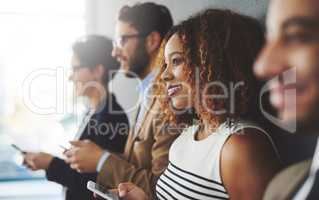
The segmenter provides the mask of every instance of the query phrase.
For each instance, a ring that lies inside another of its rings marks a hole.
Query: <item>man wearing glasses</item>
[[[160,112],[158,102],[153,99],[146,98],[151,92],[152,84],[158,71],[155,61],[163,38],[174,22],[168,9],[164,6],[153,3],[141,3],[131,7],[125,6],[120,10],[115,29],[115,37],[112,54],[120,63],[122,69],[127,77],[137,77],[143,81],[139,86],[139,91],[143,98],[138,110],[135,123],[131,130],[126,145],[124,154],[119,156],[103,150],[92,143],[81,143],[66,153],[68,160],[75,169],[85,172],[94,172],[96,169],[99,173],[98,182],[102,185],[113,188],[117,187],[120,182],[132,182],[142,188],[151,196],[154,190],[153,186],[157,178],[163,171],[168,164],[168,153],[170,146],[177,136],[176,133],[169,132],[164,121],[160,120]],[[92,160],[91,162],[99,164],[89,166],[79,160]],[[103,152],[98,161],[92,159],[96,155],[100,155]]]

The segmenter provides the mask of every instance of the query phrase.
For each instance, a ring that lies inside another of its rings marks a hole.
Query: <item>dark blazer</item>
[[[307,160],[307,161],[302,162],[289,167],[281,172],[277,175],[275,177],[271,182],[268,187],[266,191],[263,199],[266,200],[291,200],[303,184],[308,176],[311,164],[311,160]]]
[[[124,151],[129,129],[129,123],[126,115],[122,108],[116,101],[115,97],[110,93],[102,110],[92,115],[79,140],[89,139],[104,149],[106,149],[112,152],[121,153]],[[66,200],[86,200],[93,199],[92,193],[87,190],[86,185],[89,180],[96,181],[97,173],[79,173],[75,170],[71,169],[69,165],[63,160],[55,157],[46,171],[46,176],[48,180],[58,183],[64,186],[66,191]],[[112,112],[116,110],[117,114]],[[108,126],[108,132],[106,129]]]

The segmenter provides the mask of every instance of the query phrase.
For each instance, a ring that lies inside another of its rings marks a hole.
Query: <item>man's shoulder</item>
[[[297,163],[288,167],[282,171],[273,179],[272,183],[276,183],[276,182],[285,184],[285,186],[287,182],[293,179],[303,178],[301,177],[300,176],[305,175],[307,174],[310,168],[311,164],[311,160],[305,160],[305,161]],[[297,176],[298,174],[299,176]]]
[[[294,194],[298,186],[300,186],[304,180],[308,173],[311,165],[311,160],[307,160],[293,165],[283,170],[273,178],[267,189],[265,193],[264,200],[277,199],[279,200],[284,199],[288,199],[289,197],[290,196]]]

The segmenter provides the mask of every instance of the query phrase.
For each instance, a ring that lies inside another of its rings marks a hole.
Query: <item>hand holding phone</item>
[[[64,150],[65,151],[69,149],[63,146],[64,145],[60,145],[58,146]]]
[[[16,145],[15,144],[11,144],[12,147],[18,151],[23,154],[26,154],[27,152],[23,150]]]
[[[92,181],[88,181],[87,185],[87,189],[95,193],[99,196],[107,200],[119,200],[119,197],[117,195],[110,192],[108,190],[101,186],[97,184]]]

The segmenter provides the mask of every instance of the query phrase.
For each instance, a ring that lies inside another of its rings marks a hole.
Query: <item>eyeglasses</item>
[[[73,66],[69,69],[70,71],[70,72],[74,73],[80,70],[81,69],[88,68],[88,67],[80,65],[76,65],[78,66]]]
[[[119,37],[114,40],[113,41],[113,47],[123,48],[128,41],[129,39],[134,38],[144,38],[149,34],[144,34],[138,33],[140,34],[129,34],[123,35]]]

